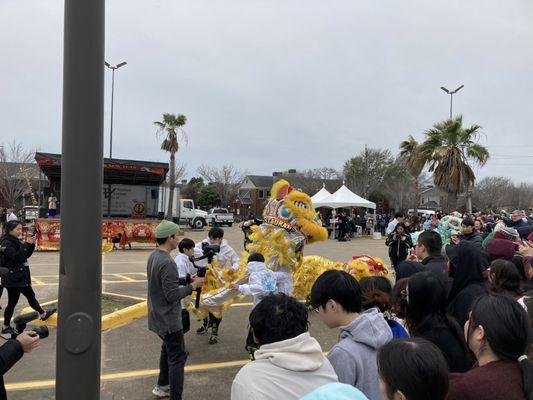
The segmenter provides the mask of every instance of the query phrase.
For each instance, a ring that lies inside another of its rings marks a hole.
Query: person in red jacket
[[[469,347],[477,359],[477,364],[470,371],[461,374],[455,373],[450,374],[450,389],[446,400],[479,400],[483,399],[500,400],[529,400],[533,398],[533,367],[525,355],[530,342],[531,330],[528,316],[522,307],[514,300],[504,295],[484,295],[476,300],[472,307],[469,320],[465,323],[464,332]]]

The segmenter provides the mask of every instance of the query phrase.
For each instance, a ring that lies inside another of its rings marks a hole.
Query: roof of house
[[[296,175],[286,174],[288,175],[275,176],[247,175],[246,177],[253,183],[256,188],[263,189],[270,189],[277,179],[287,179],[291,185],[298,189],[301,189],[308,192],[309,196],[313,194],[325,185],[326,189],[332,193],[337,190],[342,186],[342,179],[330,179],[310,178]]]
[[[254,185],[259,188],[270,188],[273,184],[273,177],[271,176],[250,175],[247,175],[247,178],[251,180]]]
[[[241,190],[237,195],[238,200],[244,205],[248,205],[252,204],[252,200],[251,198],[250,191],[248,190]]]
[[[421,189],[420,194],[424,194],[433,191],[438,193],[439,191],[439,189],[438,188],[434,186],[429,186],[431,187],[428,187]]]

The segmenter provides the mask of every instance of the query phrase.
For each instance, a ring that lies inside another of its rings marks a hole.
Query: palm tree
[[[414,179],[414,191],[415,195],[414,216],[418,215],[418,207],[420,203],[420,197],[419,178],[427,161],[423,154],[420,150],[421,146],[414,138],[411,134],[407,139],[401,142],[400,147],[400,156],[406,157],[406,166],[410,173]]]
[[[173,199],[175,184],[175,155],[179,148],[179,139],[187,141],[187,137],[182,127],[186,124],[187,120],[186,116],[182,114],[177,115],[170,113],[163,113],[163,121],[155,121],[154,123],[158,128],[157,133],[158,137],[164,136],[164,139],[161,145],[161,149],[170,153],[169,190],[169,198],[166,216],[167,219],[172,219]]]
[[[478,143],[480,126],[476,124],[464,129],[462,125],[463,119],[460,115],[455,118],[441,121],[425,132],[426,140],[421,144],[420,149],[421,155],[429,161],[429,171],[433,173],[434,183],[441,190],[447,193],[451,198],[453,207],[457,209],[457,200],[458,194],[469,190],[475,182],[475,175],[470,163],[482,166],[489,160],[489,154],[488,149]]]

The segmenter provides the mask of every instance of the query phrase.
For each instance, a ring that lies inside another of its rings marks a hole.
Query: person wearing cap
[[[177,266],[170,253],[177,248],[179,241],[178,236],[179,226],[165,219],[156,228],[155,235],[158,248],[152,252],[147,263],[148,297],[147,295],[148,315],[148,328],[159,336],[163,341],[160,358],[160,369],[158,381],[152,392],[158,398],[168,397],[172,400],[177,400],[182,398],[184,379],[184,368],[187,357],[185,349],[183,328],[181,318],[181,307],[180,300],[191,294],[193,290],[202,286],[205,279],[194,276],[190,285],[180,286]]]

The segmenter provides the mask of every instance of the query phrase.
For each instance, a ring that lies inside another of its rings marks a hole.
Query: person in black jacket
[[[23,332],[16,337],[16,339],[11,339],[5,342],[0,348],[0,400],[7,400],[7,396],[3,378],[4,374],[17,362],[21,359],[24,353],[30,352],[34,349],[39,346],[39,336],[34,332]]]
[[[2,337],[11,337],[15,330],[10,326],[11,319],[21,294],[25,296],[29,304],[35,311],[39,312],[40,316],[43,321],[49,318],[57,310],[53,309],[47,311],[43,310],[39,303],[36,299],[35,294],[31,286],[31,279],[29,267],[27,260],[32,254],[35,248],[35,237],[29,237],[26,242],[22,243],[19,239],[22,234],[22,224],[18,221],[10,221],[5,224],[5,234],[0,240],[0,246],[4,247],[4,266],[7,270],[2,277],[2,286],[8,291],[8,304],[5,309],[4,314],[4,324],[1,333]]]
[[[389,248],[389,256],[392,265],[396,271],[399,264],[407,258],[409,249],[412,248],[412,240],[410,235],[406,231],[405,224],[400,222],[396,226],[393,232],[389,234],[385,243]]]
[[[434,273],[443,283],[448,294],[451,288],[451,279],[449,278],[447,261],[442,254],[442,249],[443,245],[441,236],[436,231],[424,231],[418,237],[415,249],[417,257],[425,267],[425,270]]]
[[[463,219],[461,223],[462,233],[457,239],[452,239],[456,245],[459,241],[463,242],[464,241],[470,242],[482,248],[483,237],[479,232],[475,231],[475,223],[473,219],[468,217]]]
[[[406,327],[412,337],[421,337],[433,343],[441,350],[445,357],[451,372],[466,372],[472,367],[473,361],[465,342],[463,331],[454,319],[446,314],[446,290],[440,279],[431,272],[427,271],[414,274],[409,279],[406,291],[407,298],[406,319]]]
[[[457,246],[450,245],[446,247],[447,254],[450,260],[450,273],[453,277],[452,287],[448,297],[448,314],[455,318],[461,326],[468,320],[470,309],[475,299],[484,294],[488,293],[487,284],[482,272],[488,267],[488,256],[483,249],[476,244],[468,242],[461,241]]]

